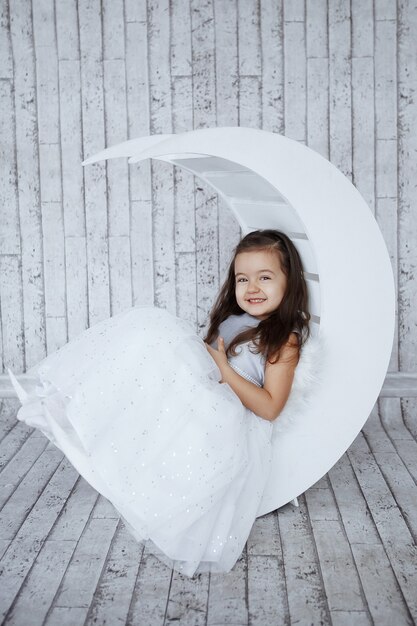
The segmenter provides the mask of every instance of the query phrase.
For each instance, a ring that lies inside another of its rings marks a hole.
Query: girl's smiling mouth
[[[266,301],[266,298],[263,299],[259,298],[251,298],[246,300],[252,304],[262,303],[262,302]]]

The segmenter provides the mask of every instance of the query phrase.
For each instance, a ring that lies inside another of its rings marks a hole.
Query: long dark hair
[[[263,320],[255,327],[241,332],[233,339],[227,349],[227,355],[236,355],[235,347],[239,344],[251,340],[257,353],[261,352],[271,363],[275,363],[280,357],[281,348],[289,341],[291,332],[297,330],[298,346],[299,350],[310,335],[309,323],[311,316],[308,310],[308,292],[303,272],[303,267],[298,251],[288,236],[280,231],[269,229],[251,231],[239,242],[234,251],[226,279],[220,291],[210,314],[210,324],[204,341],[210,343],[216,338],[219,326],[230,315],[241,315],[245,313],[237,303],[235,295],[235,259],[239,253],[254,250],[276,250],[279,256],[281,267],[287,278],[286,289],[282,300],[277,309],[271,313],[267,319]]]

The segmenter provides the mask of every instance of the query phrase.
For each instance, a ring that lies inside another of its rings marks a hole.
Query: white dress
[[[257,514],[270,468],[272,423],[246,409],[228,384],[219,384],[220,371],[205,346],[189,323],[162,309],[146,306],[133,308],[96,324],[26,372],[35,378],[38,386],[20,385],[9,369],[9,374],[22,404],[16,418],[43,432],[66,456],[79,473],[116,508],[132,535],[167,565],[188,576],[201,572],[229,572],[241,554]],[[245,343],[239,354],[229,360],[238,372],[259,386],[263,384],[264,363],[260,355],[252,354]],[[255,317],[245,314],[228,318],[219,329],[227,344],[242,328],[259,323]]]

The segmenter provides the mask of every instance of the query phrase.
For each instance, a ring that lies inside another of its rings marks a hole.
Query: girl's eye
[[[268,276],[262,276],[261,279],[271,280],[270,279],[270,277]]]
[[[243,282],[247,280],[244,278],[240,278],[236,280],[238,281],[236,282]]]

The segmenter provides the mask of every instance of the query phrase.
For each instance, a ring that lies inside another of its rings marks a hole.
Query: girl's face
[[[283,298],[287,283],[287,278],[281,267],[279,252],[272,250],[253,250],[239,253],[236,257],[234,266],[235,272],[235,294],[237,303],[242,310],[261,320],[268,318],[271,313],[277,309]]]

